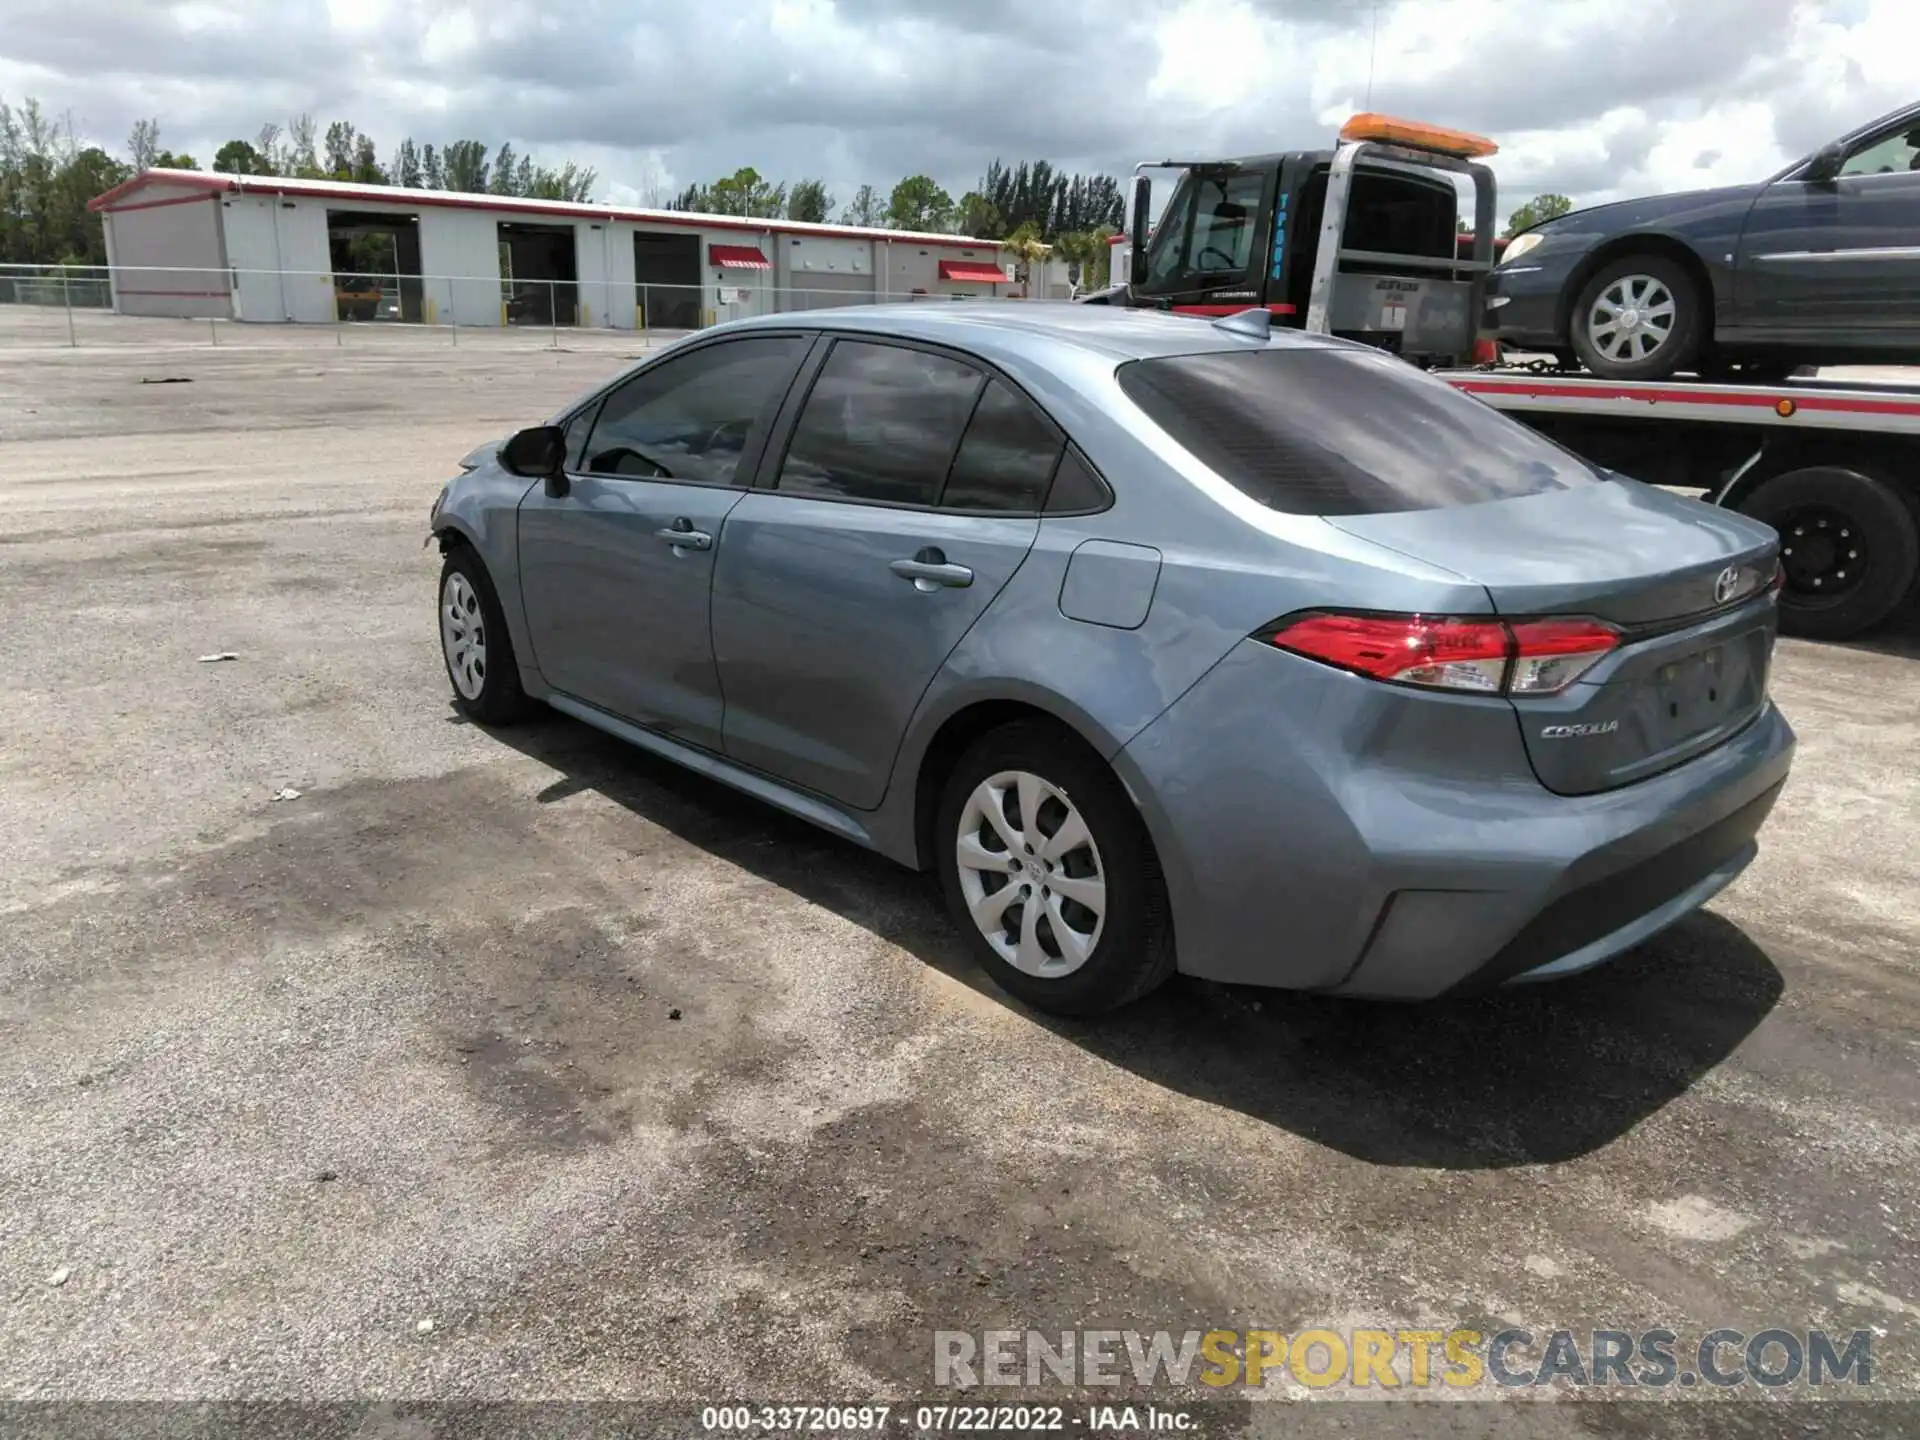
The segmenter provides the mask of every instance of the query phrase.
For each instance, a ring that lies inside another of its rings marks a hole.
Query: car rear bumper
[[[1631,948],[1703,904],[1753,859],[1756,835],[1786,780],[1795,744],[1790,726],[1770,703],[1746,728],[1712,751],[1646,780],[1591,796],[1558,796],[1541,787],[1527,764],[1518,723],[1506,702],[1417,694],[1359,679],[1248,641],[1119,754],[1119,765],[1148,821],[1166,874],[1182,971],[1216,980],[1383,998],[1422,999],[1577,972]]]

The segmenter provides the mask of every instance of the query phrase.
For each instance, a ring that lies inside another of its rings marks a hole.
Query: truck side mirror
[[[1822,184],[1830,183],[1838,176],[1846,158],[1846,152],[1841,142],[1835,141],[1818,151],[1808,165],[1806,177],[1811,183]]]
[[[1147,279],[1147,245],[1149,234],[1149,217],[1151,206],[1151,180],[1147,175],[1135,176],[1133,185],[1130,228],[1130,265],[1129,284],[1134,287],[1143,287]]]

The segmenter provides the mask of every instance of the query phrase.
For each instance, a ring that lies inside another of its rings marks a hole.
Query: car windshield
[[[1602,483],[1605,477],[1586,462],[1537,433],[1396,357],[1356,347],[1300,346],[1139,360],[1121,366],[1118,379],[1129,397],[1180,444],[1243,493],[1275,511],[1329,516],[1447,508]]]

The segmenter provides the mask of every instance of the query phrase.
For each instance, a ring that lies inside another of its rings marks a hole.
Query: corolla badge
[[[1713,598],[1716,605],[1726,604],[1739,593],[1741,576],[1737,566],[1728,566],[1719,573],[1714,582]]]
[[[1620,722],[1616,719],[1604,721],[1549,725],[1540,731],[1542,739],[1580,738],[1600,736],[1617,732]]]

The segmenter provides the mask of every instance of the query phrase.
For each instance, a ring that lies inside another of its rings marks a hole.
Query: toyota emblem
[[[1728,566],[1719,573],[1715,580],[1713,593],[1715,605],[1724,605],[1734,598],[1740,587],[1740,576],[1738,568],[1734,566]]]

